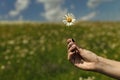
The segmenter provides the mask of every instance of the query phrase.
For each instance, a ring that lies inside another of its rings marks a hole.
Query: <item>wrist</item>
[[[103,58],[99,56],[98,56],[97,60],[98,59],[95,66],[95,70],[94,71],[98,72],[102,72],[106,66],[107,64],[105,62],[104,58]]]

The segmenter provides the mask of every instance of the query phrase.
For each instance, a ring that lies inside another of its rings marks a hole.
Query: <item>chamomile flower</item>
[[[68,26],[69,26],[73,25],[76,20],[73,14],[71,13],[69,13],[62,18],[64,18],[63,23],[67,25]]]

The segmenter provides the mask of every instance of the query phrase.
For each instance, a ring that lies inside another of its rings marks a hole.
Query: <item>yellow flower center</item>
[[[72,22],[72,18],[70,17],[68,17],[66,18],[67,22]]]

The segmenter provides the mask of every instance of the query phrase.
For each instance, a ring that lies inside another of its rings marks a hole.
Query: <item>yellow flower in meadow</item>
[[[73,14],[71,13],[69,13],[62,18],[64,18],[63,23],[67,25],[68,26],[69,26],[73,25],[76,20]]]

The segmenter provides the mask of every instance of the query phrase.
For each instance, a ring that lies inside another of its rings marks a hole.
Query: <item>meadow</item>
[[[27,22],[23,23],[0,23],[0,80],[114,80],[114,79],[101,74],[87,71],[84,71],[74,67],[67,59],[67,57],[66,40],[69,38],[73,38],[79,46],[92,51],[96,53],[98,55],[103,57],[120,61],[120,22],[80,22],[75,24],[74,26],[68,27],[62,24],[56,23],[38,23]]]

